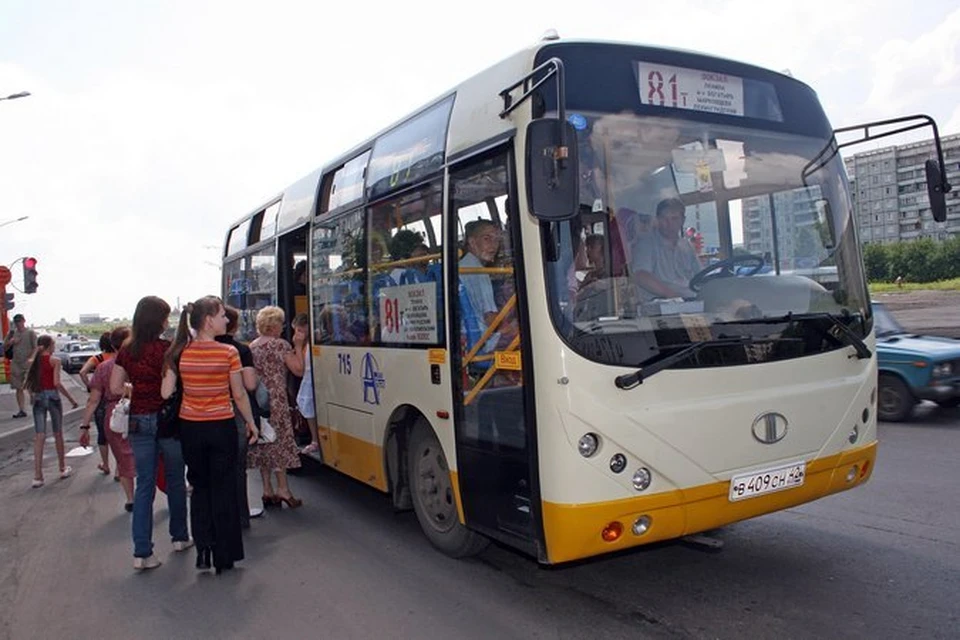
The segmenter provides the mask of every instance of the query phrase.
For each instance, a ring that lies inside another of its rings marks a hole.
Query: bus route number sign
[[[644,62],[637,62],[641,104],[646,105],[698,111],[727,115],[744,116],[744,102],[743,79],[729,74],[676,67]]]
[[[436,290],[436,282],[427,282],[410,285],[402,285],[382,288],[378,302],[379,312],[382,325],[381,340],[386,343],[429,344],[436,344],[438,337]]]
[[[805,477],[805,462],[796,462],[791,464],[736,475],[730,480],[729,498],[730,502],[754,497],[765,494],[784,490],[803,485]]]

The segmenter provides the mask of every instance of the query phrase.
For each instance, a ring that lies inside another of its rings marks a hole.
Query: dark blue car
[[[903,328],[883,305],[874,303],[873,307],[877,342],[879,373],[878,418],[885,421],[901,421],[909,417],[915,405],[921,400],[932,400],[942,407],[956,407],[960,402],[960,340],[948,338],[913,334]]]

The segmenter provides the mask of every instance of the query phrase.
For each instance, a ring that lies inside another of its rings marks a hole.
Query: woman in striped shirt
[[[181,385],[180,434],[184,457],[188,467],[187,476],[193,489],[191,497],[191,526],[197,547],[197,569],[209,569],[212,561],[217,573],[233,568],[233,563],[244,558],[236,485],[238,449],[232,399],[244,419],[249,440],[255,442],[258,435],[242,380],[240,358],[235,347],[217,342],[214,338],[226,331],[227,319],[222,301],[214,296],[206,296],[186,306],[182,313],[176,337],[166,356],[161,395],[167,399],[176,392],[178,376]]]

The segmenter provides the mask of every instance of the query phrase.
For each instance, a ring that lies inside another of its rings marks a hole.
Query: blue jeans
[[[187,520],[186,491],[184,471],[184,463],[180,441],[170,438],[157,439],[157,413],[130,415],[128,436],[134,455],[136,475],[132,529],[135,557],[149,557],[153,551],[152,533],[153,529],[153,505],[156,489],[156,474],[159,454],[163,455],[164,461],[169,517],[169,531],[173,541],[185,541],[189,539]]]
[[[51,419],[53,433],[59,433],[62,429],[62,404],[58,390],[44,390],[35,393],[33,399],[33,414],[35,430],[35,434],[45,434],[46,428],[46,416],[49,411]]]

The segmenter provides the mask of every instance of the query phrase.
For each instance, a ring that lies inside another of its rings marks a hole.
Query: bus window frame
[[[364,277],[367,285],[365,292],[368,312],[367,319],[369,332],[373,332],[373,288],[370,276],[370,241],[373,210],[394,201],[402,201],[419,192],[430,193],[426,197],[439,196],[441,223],[440,238],[445,236],[443,229],[445,202],[447,195],[445,187],[445,172],[441,170],[440,174],[433,174],[417,183],[386,195],[364,206],[366,260]],[[436,284],[441,299],[436,312],[438,340],[430,343],[386,342],[369,335],[370,346],[404,349],[429,349],[446,348],[447,342],[446,320],[448,301],[442,277]],[[441,243],[439,254],[440,274],[445,270],[444,248]],[[427,227],[433,227],[429,223],[433,215],[421,219]],[[404,262],[392,260],[382,265]]]

